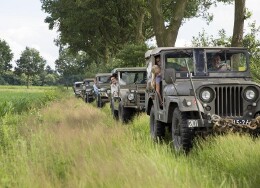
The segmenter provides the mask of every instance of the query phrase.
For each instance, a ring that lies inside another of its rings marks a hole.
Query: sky
[[[55,66],[54,62],[58,57],[58,47],[54,43],[54,39],[57,39],[58,33],[54,30],[49,30],[48,24],[43,21],[48,15],[41,10],[41,4],[40,0],[1,0],[0,5],[0,39],[6,41],[10,47],[14,56],[12,64],[15,65],[15,61],[19,58],[22,52],[27,47],[34,48],[38,50],[43,58],[47,61],[47,65],[50,65],[54,70]],[[184,46],[189,46],[193,36],[198,36],[198,33],[205,29],[206,33],[210,35],[217,36],[218,31],[224,28],[228,36],[231,36],[233,31],[234,13],[234,5],[220,5],[216,8],[212,8],[208,11],[214,14],[214,21],[207,25],[205,20],[198,18],[192,19],[183,24],[179,31],[178,37],[175,46],[179,47]],[[260,26],[260,0],[246,0],[246,6],[253,14],[253,15],[249,22],[256,21],[257,26]],[[245,29],[246,30],[248,22],[245,22]]]

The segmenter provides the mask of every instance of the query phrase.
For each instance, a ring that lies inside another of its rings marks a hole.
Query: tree
[[[71,82],[78,81],[73,79],[78,79],[83,80],[84,75],[88,67],[91,63],[91,61],[85,52],[80,52],[75,55],[74,53],[71,53],[69,49],[63,49],[60,53],[59,57],[55,62],[55,66],[57,71],[61,76],[65,82],[66,86],[67,85]]]
[[[233,0],[151,0],[150,10],[152,21],[152,25],[157,42],[157,46],[161,47],[164,46],[174,46],[178,35],[179,28],[184,24],[186,20],[195,17],[201,17],[206,19],[208,23],[213,19],[213,15],[210,14],[206,11],[213,5],[217,6],[218,2],[228,3],[229,4],[233,2]]]
[[[30,78],[39,74],[44,70],[44,67],[46,63],[46,60],[45,60],[41,57],[39,52],[36,49],[27,47],[26,48],[22,53],[20,58],[16,61],[17,67],[15,67],[15,73],[19,75],[20,75],[23,73],[25,74],[27,78],[26,77],[27,89],[29,86]]]
[[[77,1],[63,0],[59,0],[55,1],[51,0],[41,0],[42,4],[42,8],[46,13],[51,14],[45,20],[45,22],[49,23],[49,28],[53,29],[55,26],[60,33],[57,44],[68,47],[75,52],[82,51],[86,52],[93,59],[97,59],[101,58],[103,62],[107,63],[112,56],[127,43],[132,42],[138,42],[136,43],[144,42],[143,31],[143,23],[146,23],[145,18],[146,11],[144,11],[144,0],[138,0],[134,1],[124,0],[119,1],[111,0],[81,0]]]
[[[12,68],[12,64],[10,63],[13,58],[13,53],[12,53],[10,48],[8,44],[7,45],[6,41],[0,39],[0,73],[2,73],[6,71],[8,71]]]

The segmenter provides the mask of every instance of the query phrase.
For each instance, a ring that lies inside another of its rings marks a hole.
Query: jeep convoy
[[[260,131],[260,85],[252,81],[249,66],[249,55],[246,48],[225,47],[205,48],[198,48],[189,47],[185,48],[167,47],[163,47],[150,50],[145,53],[146,67],[134,67],[116,68],[112,72],[117,81],[116,90],[111,93],[110,82],[111,73],[96,74],[96,84],[98,87],[98,94],[96,95],[97,107],[102,107],[105,103],[110,101],[110,106],[113,118],[121,120],[124,124],[130,121],[136,113],[145,111],[150,120],[150,133],[152,138],[156,141],[164,139],[167,130],[169,130],[173,145],[176,151],[184,150],[189,151],[192,147],[195,136],[202,136],[210,134],[226,132],[231,130],[248,132],[254,135],[259,135]],[[93,83],[90,87],[86,87],[85,92],[85,102],[91,102],[94,98]],[[160,69],[160,79],[156,77],[152,77],[152,67],[157,64]],[[158,90],[150,86],[156,80]]]
[[[159,56],[161,60],[161,72],[162,80],[160,84],[163,106],[159,106],[158,93],[151,89],[147,89],[145,110],[150,117],[150,132],[153,139],[163,139],[165,135],[165,128],[169,127],[171,131],[173,145],[177,151],[182,149],[187,152],[192,146],[192,142],[195,135],[206,135],[211,133],[224,131],[224,128],[246,130],[253,133],[259,133],[259,124],[260,102],[259,100],[260,86],[251,80],[249,65],[249,54],[245,48],[169,48],[156,48],[147,52],[146,55],[147,67],[151,64],[155,64],[155,58]],[[212,69],[212,61],[215,56],[219,56],[219,64],[216,69]],[[152,79],[148,79],[149,84]]]

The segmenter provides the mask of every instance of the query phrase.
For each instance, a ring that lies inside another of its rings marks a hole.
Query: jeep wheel
[[[192,147],[193,134],[192,132],[187,126],[187,115],[179,110],[179,108],[175,108],[172,119],[172,138],[173,144],[175,151],[179,152],[180,151],[184,151],[186,154]]]
[[[121,103],[120,102],[119,107],[118,113],[119,119],[120,121],[124,123],[128,123],[131,119],[132,115],[132,113],[131,109],[127,108],[124,108],[123,104]]]
[[[118,111],[114,109],[114,102],[112,98],[111,100],[111,105],[110,106],[112,115],[115,120],[118,120]]]
[[[101,101],[101,97],[98,93],[96,101],[97,102],[97,106],[98,108],[102,108],[103,106],[102,99]]]
[[[161,140],[164,138],[165,134],[165,125],[161,122],[155,119],[155,115],[154,106],[152,106],[150,113],[150,134],[152,138],[154,141],[158,141],[158,139]]]
[[[85,94],[85,102],[88,103],[90,102],[89,95],[87,94]]]

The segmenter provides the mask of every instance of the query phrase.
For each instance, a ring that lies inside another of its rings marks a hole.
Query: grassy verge
[[[170,145],[166,144],[156,144],[151,141],[149,134],[149,118],[144,114],[136,117],[132,123],[126,126],[114,121],[111,116],[108,106],[101,110],[83,102],[82,100],[74,98],[66,98],[61,101],[55,102],[39,111],[32,111],[26,116],[17,121],[7,118],[5,123],[19,124],[18,135],[5,150],[1,149],[0,160],[1,164],[0,173],[0,185],[4,187],[127,187],[258,187],[260,179],[260,139],[253,141],[250,137],[234,135],[211,138],[205,141],[200,141],[188,156],[175,154]]]

